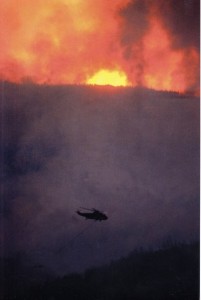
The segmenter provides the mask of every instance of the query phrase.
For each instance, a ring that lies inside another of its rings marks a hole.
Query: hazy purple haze
[[[3,84],[2,101],[3,116],[2,123],[3,134],[2,147],[4,154],[4,189],[3,204],[4,243],[6,255],[10,256],[19,251],[34,261],[59,272],[81,271],[94,265],[101,265],[128,253],[138,247],[159,246],[169,238],[180,241],[190,241],[198,238],[199,226],[199,99],[194,97],[137,88],[87,87],[72,86],[60,87]],[[103,222],[86,221],[74,212],[81,206],[93,207],[107,212],[109,219]]]

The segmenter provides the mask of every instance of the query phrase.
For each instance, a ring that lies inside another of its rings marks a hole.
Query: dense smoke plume
[[[47,266],[58,272],[69,272],[104,263],[128,253],[137,247],[158,247],[170,238],[179,241],[190,241],[198,238],[199,223],[199,102],[197,98],[184,96],[174,93],[165,93],[139,88],[86,87],[60,86],[14,85],[5,83],[1,92],[4,96],[3,109],[4,122],[2,122],[4,159],[4,225],[5,253],[9,256],[17,253],[23,253],[38,264]],[[100,209],[107,212],[109,219],[102,223],[84,220],[74,212],[81,206]]]
[[[76,1],[66,0],[41,1],[21,0],[21,5],[19,10],[19,2],[15,0],[1,1],[2,27],[1,37],[0,78],[16,82],[31,80],[32,82],[53,84],[68,83],[78,84],[97,83],[101,81],[96,75],[103,76],[101,71],[109,72],[106,83],[114,85],[139,85],[160,90],[171,90],[198,94],[199,88],[199,0],[193,0],[166,1],[160,0],[153,1],[145,0],[121,1],[102,1],[80,0]],[[119,72],[119,79],[111,78],[111,72]]]

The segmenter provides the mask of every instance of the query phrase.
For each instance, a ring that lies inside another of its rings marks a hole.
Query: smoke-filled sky
[[[5,255],[10,256],[20,253],[29,258],[33,264],[40,264],[60,273],[67,273],[73,271],[81,271],[88,267],[104,264],[129,253],[137,247],[160,246],[170,238],[177,241],[191,241],[198,238],[199,228],[199,103],[198,98],[171,93],[159,92],[142,88],[71,86],[41,86],[29,84],[22,85],[2,84],[3,106],[3,119],[2,126],[4,137],[3,141],[4,159],[4,221]],[[84,219],[75,213],[80,206],[99,209],[108,213],[109,220],[102,222]]]
[[[78,84],[108,84],[125,86],[130,85],[134,86],[138,85],[161,90],[171,90],[198,94],[199,85],[199,0],[157,0],[153,1],[145,0],[96,0],[34,0],[4,0],[0,2],[1,20],[1,42],[0,65],[0,78],[14,82],[29,81],[40,83],[59,84],[63,83]]]
[[[2,229],[1,239],[6,256],[21,255],[30,259],[33,264],[41,264],[55,272],[64,273],[83,270],[94,265],[100,265],[127,254],[137,247],[159,246],[170,238],[180,241],[190,241],[198,238],[199,226],[199,104],[198,97],[199,90],[199,0],[130,0],[2,0],[0,4],[1,36],[0,66],[2,151],[4,162],[1,172],[3,176]],[[85,221],[74,212],[81,206],[100,209],[108,214],[109,219],[104,222]]]

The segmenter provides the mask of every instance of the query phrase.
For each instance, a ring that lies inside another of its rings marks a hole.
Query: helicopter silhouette
[[[76,211],[78,215],[79,215],[86,218],[87,219],[94,219],[96,221],[101,221],[106,220],[109,218],[104,213],[96,209],[80,208],[82,209],[90,211],[91,212],[82,212],[78,210]]]

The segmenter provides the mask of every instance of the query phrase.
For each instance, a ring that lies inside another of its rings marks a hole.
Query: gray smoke
[[[161,0],[152,1],[148,0],[134,0],[127,3],[129,4],[119,11],[122,21],[122,44],[130,45],[137,42],[142,39],[144,35],[149,27],[149,20],[150,14],[154,14],[155,18],[160,20],[165,28],[170,32],[173,39],[173,47],[178,48],[195,47],[199,50],[200,32],[200,1],[196,0],[177,0],[179,1],[169,0],[165,1]]]
[[[187,77],[189,86],[187,88],[188,91],[195,91],[199,89],[200,82],[199,79],[199,67],[195,66],[192,74],[189,73],[189,66],[191,63],[189,53],[193,48],[199,55],[200,37],[200,1],[196,0],[178,0],[180,1],[169,0],[165,1],[161,0],[152,1],[148,0],[132,0],[118,12],[118,16],[120,16],[120,44],[122,47],[122,52],[125,59],[130,62],[127,70],[132,82],[132,75],[137,80],[137,84],[143,86],[143,79],[145,75],[146,63],[143,56],[143,39],[150,27],[151,16],[160,22],[167,32],[171,37],[171,48],[174,50],[182,49],[184,56],[183,67],[184,65],[184,71]]]
[[[198,98],[183,96],[173,93],[166,93],[143,89],[99,87],[62,86],[58,87],[27,85],[17,85],[5,84],[3,104],[4,160],[4,224],[6,254],[11,255],[17,252],[25,253],[35,261],[49,267],[58,272],[80,271],[90,266],[103,264],[128,253],[137,247],[159,246],[169,238],[180,241],[190,241],[198,238],[199,224],[199,104]],[[99,209],[107,212],[109,219],[105,222],[86,221],[75,213],[80,206]]]

